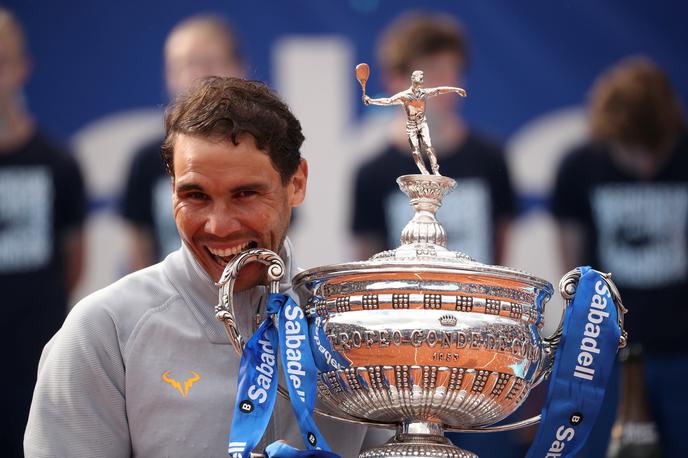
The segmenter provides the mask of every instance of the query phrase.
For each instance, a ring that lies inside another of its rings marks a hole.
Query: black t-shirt
[[[63,240],[67,232],[82,227],[87,207],[82,177],[76,162],[70,155],[55,147],[41,133],[36,133],[26,144],[14,151],[0,153],[0,303],[2,320],[0,344],[10,358],[4,361],[2,382],[0,386],[5,414],[12,426],[12,447],[19,446],[29,407],[38,362],[43,346],[60,327],[66,314],[68,298],[64,264],[65,257]]]
[[[121,207],[122,216],[136,226],[149,230],[154,238],[157,259],[161,259],[180,246],[180,240],[172,214],[171,191],[171,181],[160,155],[161,141],[157,140],[136,153],[132,161]]]
[[[465,252],[480,262],[494,263],[495,227],[500,219],[509,219],[515,213],[515,200],[502,149],[472,132],[455,151],[438,158],[441,174],[458,180],[454,191],[445,197],[442,207],[437,211],[437,217],[447,231],[448,249]],[[353,232],[358,235],[373,235],[385,240],[387,249],[398,247],[402,229],[413,216],[408,197],[399,190],[396,179],[400,175],[417,174],[418,170],[408,150],[402,151],[391,145],[379,155],[361,166],[356,176],[353,215]]]
[[[52,144],[40,133],[36,133],[29,141],[18,150],[0,154],[0,289],[5,313],[11,310],[13,316],[24,315],[30,310],[29,304],[54,317],[65,317],[67,297],[63,247],[62,241],[67,231],[81,227],[84,220],[87,208],[82,176],[74,158]]]
[[[552,203],[552,211],[558,220],[575,222],[583,227],[585,236],[583,262],[605,272],[612,272],[614,280],[620,290],[624,305],[630,310],[625,319],[630,341],[642,343],[650,353],[682,353],[688,350],[685,327],[688,317],[688,307],[685,302],[688,295],[688,137],[684,136],[667,163],[652,180],[642,180],[632,176],[619,169],[607,148],[601,145],[586,144],[571,152],[563,161],[558,172]]]

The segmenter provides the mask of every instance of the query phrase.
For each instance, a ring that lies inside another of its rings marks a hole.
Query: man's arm
[[[366,95],[363,96],[363,103],[366,105],[379,105],[383,106],[394,105],[400,105],[404,103],[404,92],[400,92],[388,98],[381,98],[373,99]]]
[[[66,280],[68,291],[71,294],[77,286],[82,274],[83,270],[85,247],[85,238],[83,228],[79,227],[68,231],[63,238],[63,248]]]
[[[131,443],[125,403],[125,372],[115,321],[92,296],[74,307],[62,328],[45,347],[39,366],[37,380],[24,439],[24,450],[26,458],[69,457],[131,457]]]
[[[55,230],[54,234],[56,246],[59,251],[64,284],[69,294],[73,293],[82,275],[86,247],[84,226],[88,211],[88,200],[82,173],[75,159],[67,153],[59,153],[60,164],[55,170],[55,185],[56,189],[55,204]]]
[[[425,92],[428,97],[431,97],[443,94],[454,92],[458,94],[462,97],[466,97],[467,95],[466,91],[463,88],[447,86],[443,86],[439,87],[425,89]]]
[[[580,153],[574,151],[573,153],[568,153],[560,164],[551,198],[550,212],[557,222],[557,234],[562,271],[566,272],[576,266],[586,263],[586,239],[587,239],[585,222],[590,210],[586,196],[589,191],[581,177],[587,165]]]
[[[512,219],[510,218],[503,217],[496,221],[494,247],[494,260],[499,265],[504,265],[506,251],[509,238],[509,233],[512,221]]]
[[[126,232],[128,237],[128,242],[129,262],[128,267],[131,272],[136,271],[152,265],[156,262],[156,247],[155,240],[152,229],[141,225],[127,224]]]
[[[154,183],[158,179],[157,170],[151,170],[151,160],[159,163],[159,143],[155,142],[135,153],[130,166],[120,207],[120,213],[126,223],[126,230],[128,262],[126,267],[128,271],[135,271],[153,264],[157,261],[156,256],[156,242],[154,230],[153,199],[152,195]],[[158,164],[161,169],[162,164]]]
[[[557,220],[558,235],[558,241],[560,250],[562,266],[561,266],[563,273],[571,269],[584,263],[583,255],[584,251],[584,243],[585,239],[584,230],[581,224],[572,220]]]

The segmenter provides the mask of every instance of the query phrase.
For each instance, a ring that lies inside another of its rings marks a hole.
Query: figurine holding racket
[[[421,154],[421,143],[423,149],[428,157],[433,175],[440,175],[436,156],[431,141],[426,116],[426,98],[454,92],[465,98],[467,94],[463,88],[447,86],[443,86],[432,88],[423,88],[423,71],[419,70],[414,71],[411,76],[411,86],[406,90],[400,92],[388,98],[381,98],[373,99],[366,95],[366,84],[369,78],[370,72],[368,64],[362,63],[356,66],[356,76],[362,88],[362,100],[365,105],[403,105],[407,116],[406,129],[414,160],[421,173],[425,175],[429,174]]]

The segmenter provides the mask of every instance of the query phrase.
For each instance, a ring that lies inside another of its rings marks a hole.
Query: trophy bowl
[[[540,335],[543,306],[553,292],[549,283],[521,273],[483,265],[459,258],[438,260],[420,255],[412,261],[380,259],[311,269],[298,275],[293,281],[308,317],[320,327],[334,353],[330,355],[340,368],[322,373],[318,382],[320,399],[334,412],[341,411],[349,416],[377,422],[426,421],[470,429],[495,423],[512,413],[523,401],[533,385],[541,380],[549,367],[550,343]]]

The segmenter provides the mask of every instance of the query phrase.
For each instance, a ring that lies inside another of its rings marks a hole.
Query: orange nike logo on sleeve
[[[194,371],[189,371],[193,376],[185,380],[183,386],[179,382],[173,378],[170,378],[169,375],[171,371],[167,370],[162,375],[162,379],[169,384],[174,388],[179,391],[182,397],[187,397],[189,391],[192,385],[201,378],[199,374]]]

